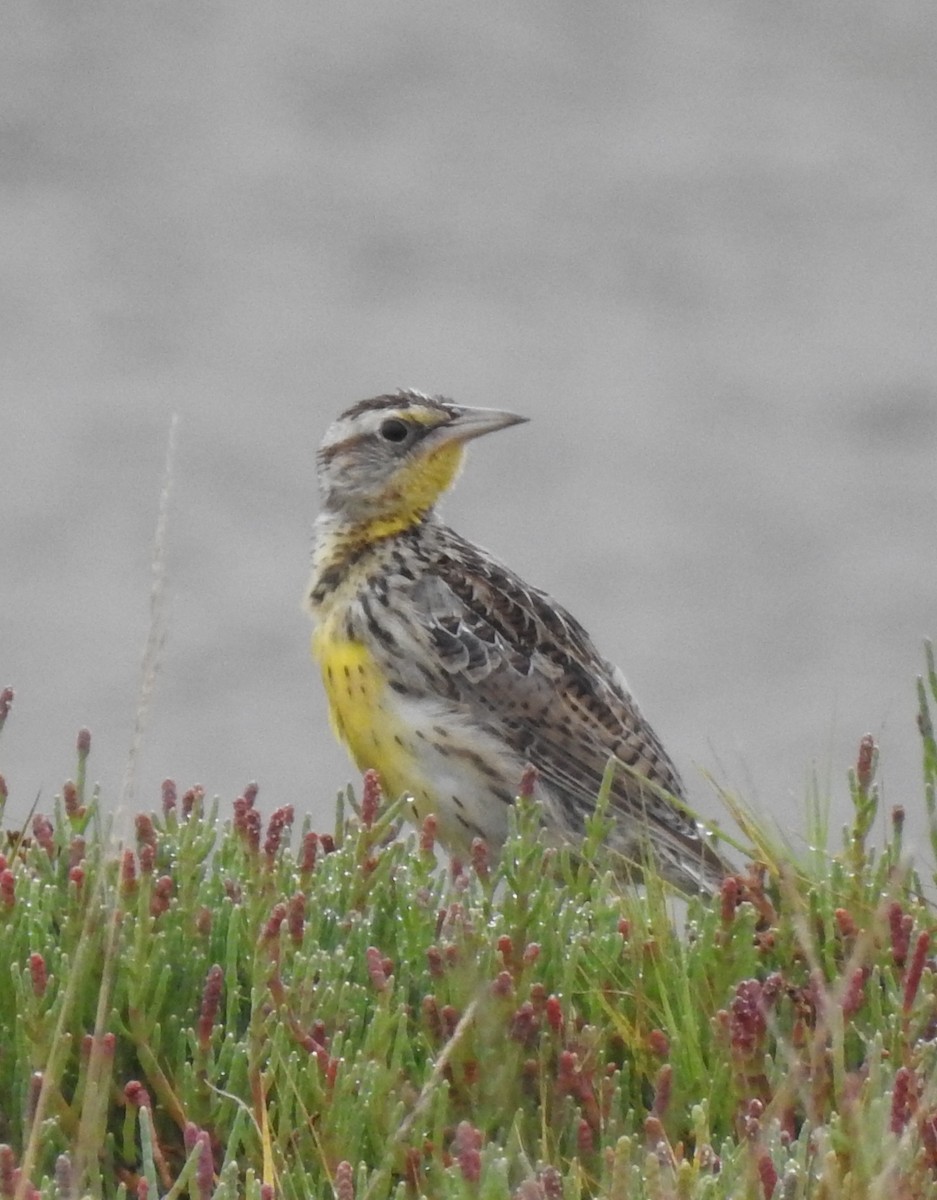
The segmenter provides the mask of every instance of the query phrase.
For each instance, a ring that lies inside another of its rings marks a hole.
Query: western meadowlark
[[[616,820],[611,840],[636,880],[650,852],[663,876],[683,891],[712,891],[728,870],[681,806],[683,790],[679,775],[654,731],[642,716],[620,670],[601,656],[584,628],[555,601],[444,524],[435,512],[436,502],[455,480],[469,440],[527,420],[510,412],[462,407],[411,390],[355,403],[330,426],[317,455],[322,510],[317,522],[312,575],[305,603],[315,622],[313,652],[322,672],[334,730],[360,769],[375,768],[388,795],[408,794],[417,821],[434,812],[440,841],[451,851],[464,852],[478,836],[497,852],[507,836],[509,811],[527,763],[535,765],[544,824],[556,841],[576,844],[592,811],[610,756],[627,765],[614,776],[610,812]]]

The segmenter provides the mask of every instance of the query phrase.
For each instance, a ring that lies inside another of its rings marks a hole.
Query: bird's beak
[[[471,408],[459,407],[453,419],[439,430],[444,440],[464,442],[514,425],[527,422],[529,418],[507,411],[483,408]]]

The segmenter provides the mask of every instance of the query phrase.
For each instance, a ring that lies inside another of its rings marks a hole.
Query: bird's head
[[[329,428],[318,451],[318,476],[324,511],[350,524],[373,526],[373,533],[384,534],[402,530],[422,519],[432,508],[441,494],[452,485],[461,466],[467,441],[527,420],[511,412],[458,406],[440,397],[431,398],[414,391],[404,391],[359,402],[342,414]]]

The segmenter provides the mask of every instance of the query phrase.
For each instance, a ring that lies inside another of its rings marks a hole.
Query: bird
[[[317,453],[321,507],[315,526],[311,577],[303,604],[313,620],[312,651],[322,674],[332,728],[360,770],[376,770],[386,796],[406,796],[415,823],[435,815],[438,841],[452,854],[467,855],[478,838],[497,856],[509,833],[509,815],[526,768],[534,766],[534,794],[548,841],[574,848],[581,843],[610,759],[624,765],[614,773],[609,799],[609,845],[620,857],[627,881],[639,883],[649,856],[664,879],[685,894],[713,894],[730,870],[686,808],[684,783],[660,739],[641,713],[621,670],[600,654],[586,630],[564,607],[442,521],[436,504],[458,477],[469,442],[528,420],[514,412],[464,406],[414,390],[401,390],[354,403],[329,426]]]

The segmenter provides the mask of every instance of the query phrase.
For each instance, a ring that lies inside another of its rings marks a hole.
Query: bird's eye
[[[409,427],[404,421],[394,418],[389,418],[382,423],[379,431],[382,438],[387,441],[394,443],[401,443],[405,441],[409,434]]]

